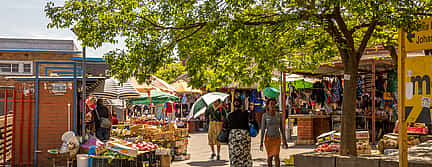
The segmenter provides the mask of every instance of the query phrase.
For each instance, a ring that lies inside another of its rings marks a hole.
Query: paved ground
[[[229,161],[228,146],[222,146],[221,151],[221,160],[219,161],[214,160],[210,160],[211,151],[207,143],[207,133],[192,133],[189,144],[188,151],[191,155],[191,159],[186,161],[175,161],[171,166],[178,167],[195,166],[214,167],[229,166]],[[259,137],[254,137],[256,138],[252,138],[252,157],[254,161],[253,163],[255,167],[267,166],[266,159],[266,152],[259,152]],[[313,150],[311,146],[296,146],[292,143],[288,143],[290,148],[286,149],[281,149],[281,153],[280,157],[282,161],[292,155],[305,152],[309,152]]]

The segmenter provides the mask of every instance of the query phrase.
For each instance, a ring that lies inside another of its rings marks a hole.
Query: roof
[[[30,39],[8,38],[0,38],[0,51],[5,52],[49,52],[72,53],[81,53],[81,51],[77,50],[76,46],[73,40],[65,40],[43,39]]]
[[[103,62],[104,62],[103,58],[88,57],[87,56],[85,60],[88,61]],[[76,61],[81,61],[84,59],[81,57],[71,57],[71,60]]]
[[[4,78],[8,79],[12,79],[16,80],[25,81],[35,80],[36,76],[9,76]],[[43,76],[39,76],[39,79],[42,80],[72,80],[74,77],[66,76],[68,77],[59,77]],[[86,77],[87,80],[93,80],[106,79],[106,77],[101,77],[95,76],[97,77]],[[78,78],[76,79],[80,80],[84,77],[80,76],[75,77]]]

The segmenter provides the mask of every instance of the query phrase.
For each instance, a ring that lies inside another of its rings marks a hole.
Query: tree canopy
[[[173,82],[180,76],[185,73],[185,67],[181,61],[180,62],[176,62],[171,64],[167,64],[167,65],[161,68],[156,72],[155,76],[156,76],[165,81],[169,83]]]
[[[385,44],[385,46],[394,46],[397,28],[404,26],[412,26],[411,22],[429,13],[430,2],[425,0],[351,0],[347,1],[337,0],[270,0],[266,1],[248,0],[167,0],[163,1],[146,0],[67,0],[63,6],[57,6],[50,1],[44,9],[51,20],[49,28],[73,28],[84,45],[97,48],[104,42],[116,42],[119,36],[126,38],[126,48],[109,51],[104,58],[112,67],[111,75],[123,80],[133,76],[142,81],[154,74],[160,68],[177,60],[186,60],[186,70],[191,78],[190,84],[196,87],[200,87],[205,84],[209,87],[216,87],[224,84],[239,83],[243,85],[250,85],[257,82],[264,86],[270,82],[274,70],[284,71],[289,67],[295,70],[313,69],[322,62],[338,58],[343,60],[345,73],[356,79],[359,60],[367,47],[373,47],[377,44]],[[354,141],[355,121],[355,79],[344,82],[344,121],[342,137],[342,155],[356,154]]]

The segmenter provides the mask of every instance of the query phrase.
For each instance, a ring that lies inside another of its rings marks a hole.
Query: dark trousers
[[[99,140],[104,141],[110,140],[109,139],[109,137],[110,133],[108,128],[102,128],[98,127],[100,128],[96,128],[96,136]]]

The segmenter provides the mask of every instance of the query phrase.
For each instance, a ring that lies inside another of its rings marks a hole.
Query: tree
[[[164,67],[160,68],[156,73],[155,76],[156,76],[169,83],[173,82],[176,78],[185,73],[185,66],[181,63],[183,62],[176,62],[178,63],[169,64]]]
[[[106,54],[105,59],[112,67],[112,75],[124,80],[134,75],[140,80],[144,80],[160,68],[176,59],[184,60],[189,57],[186,62],[186,70],[193,86],[198,87],[204,85],[214,87],[224,84],[238,83],[248,85],[258,82],[265,87],[271,79],[273,70],[285,71],[289,62],[290,67],[299,70],[316,68],[317,64],[330,60],[336,56],[340,57],[344,64],[345,81],[344,85],[342,138],[341,155],[356,155],[355,138],[355,111],[356,83],[359,61],[366,47],[384,43],[393,45],[396,29],[413,21],[429,10],[429,1],[367,0],[352,0],[348,1],[334,0],[271,0],[267,1],[241,0],[168,0],[164,1],[146,0],[67,0],[63,6],[56,6],[50,1],[44,9],[51,20],[49,28],[74,28],[85,46],[98,47],[104,42],[116,42],[119,36],[126,38],[126,48],[122,50],[114,50]]]

